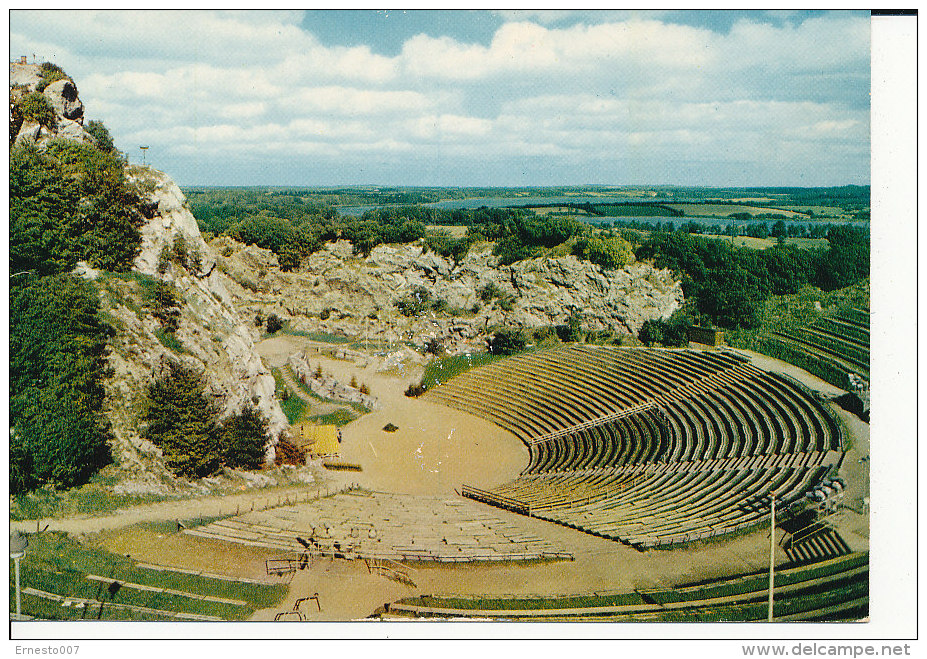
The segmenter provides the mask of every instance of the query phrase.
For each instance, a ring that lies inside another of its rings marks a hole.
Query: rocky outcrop
[[[249,402],[255,405],[269,422],[268,461],[274,458],[274,442],[289,428],[275,395],[275,381],[253,348],[257,333],[254,327],[242,321],[225,286],[226,277],[214,269],[215,257],[202,238],[195,220],[185,207],[185,199],[176,184],[166,175],[154,170],[137,168],[129,176],[147,194],[152,216],[143,224],[141,249],[135,260],[135,272],[171,283],[182,301],[177,331],[172,335],[176,342],[166,339],[157,320],[139,306],[145,302],[133,295],[131,284],[116,278],[104,277],[105,307],[117,320],[119,330],[114,338],[109,361],[113,374],[107,385],[112,390],[110,414],[121,453],[120,464],[130,469],[144,462],[138,453],[157,455],[157,450],[140,437],[138,409],[143,406],[146,387],[160,372],[167,360],[179,360],[205,373],[209,392],[223,416],[236,412]],[[173,249],[177,238],[183,238],[189,257],[185,265],[161,255]]]
[[[41,148],[51,139],[67,139],[84,143],[92,143],[96,141],[84,128],[84,106],[79,97],[77,87],[71,79],[62,79],[49,84],[42,92],[55,114],[55,124],[50,126],[41,126],[33,121],[23,121],[15,137],[14,144],[19,145],[28,142],[33,142]],[[10,76],[11,101],[16,101],[24,95],[37,90],[42,80],[41,66],[34,64],[10,63]]]
[[[211,243],[217,255],[217,268],[227,273],[235,283],[228,286],[236,305],[247,316],[275,313],[299,330],[344,334],[392,344],[407,340],[423,346],[430,338],[439,339],[451,353],[483,348],[487,329],[501,325],[531,328],[566,324],[572,315],[580,319],[583,330],[635,335],[646,320],[667,317],[683,303],[682,287],[669,270],[660,270],[648,264],[634,263],[617,270],[607,270],[572,256],[526,260],[502,267],[488,245],[475,246],[459,265],[417,244],[377,246],[367,258],[356,257],[349,242],[328,243],[323,249],[307,258],[297,272],[281,272],[272,253],[253,246],[244,246],[227,237],[219,237]],[[426,290],[431,306],[419,316],[404,316],[397,307],[398,301]],[[502,294],[491,300],[483,301],[478,291],[491,284]]]
[[[82,125],[84,118],[84,105],[78,97],[77,88],[70,79],[62,79],[48,85],[43,92],[45,97],[58,116]]]
[[[323,374],[319,375],[311,368],[308,357],[303,353],[297,353],[289,356],[288,363],[298,380],[310,388],[312,392],[321,397],[341,402],[354,403],[362,405],[370,410],[376,409],[378,405],[376,397],[362,393],[359,389],[349,385],[345,385],[329,375]]]

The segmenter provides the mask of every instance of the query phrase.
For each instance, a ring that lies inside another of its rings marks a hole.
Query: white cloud
[[[395,57],[378,54],[375,45],[328,46],[302,25],[300,12],[115,12],[15,11],[11,13],[11,55],[33,53],[54,60],[75,77],[89,116],[106,120],[120,146],[129,149],[148,142],[162,154],[204,160],[268,158],[268,172],[290,157],[319,158],[336,167],[338,158],[370,159],[425,170],[437,157],[458,159],[462,168],[489,172],[488,163],[507,163],[504,176],[518,159],[547,159],[550,164],[611,163],[626,159],[754,162],[758,172],[769,162],[796,157],[833,172],[837,157],[865,162],[868,151],[868,21],[863,17],[838,14],[771,24],[758,17],[740,20],[726,33],[661,21],[658,14],[618,12],[608,14],[520,13],[509,15],[487,44],[422,34],[408,39]]]

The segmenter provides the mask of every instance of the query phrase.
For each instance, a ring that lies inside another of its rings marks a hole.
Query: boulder
[[[78,97],[77,88],[71,80],[63,79],[52,83],[45,88],[43,94],[55,111],[57,115],[82,125],[84,118],[84,105]]]

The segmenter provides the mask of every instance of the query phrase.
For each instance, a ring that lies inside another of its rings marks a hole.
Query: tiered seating
[[[808,325],[790,330],[775,331],[770,338],[788,348],[783,358],[788,358],[790,354],[795,353],[801,358],[820,363],[822,370],[821,376],[832,375],[824,378],[838,386],[846,387],[845,375],[853,372],[866,381],[869,379],[870,355],[869,314],[867,310],[856,309],[846,309],[820,319]]]
[[[302,504],[251,512],[187,530],[187,534],[290,552],[305,551],[307,541],[313,553],[338,555],[350,558],[385,558],[396,560],[455,562],[522,560],[570,557],[547,541],[526,533],[515,525],[488,514],[485,508],[464,500],[362,491],[356,490]]]
[[[603,594],[519,597],[513,596],[485,596],[425,595],[407,598],[386,605],[381,617],[494,618],[518,620],[692,621],[758,621],[767,619],[768,575],[764,572],[729,577],[699,584]],[[773,617],[778,621],[805,620],[812,621],[859,620],[868,616],[869,552],[861,552],[797,567],[780,568],[775,572]]]
[[[733,354],[684,350],[619,349],[596,346],[573,346],[556,350],[517,356],[465,374],[426,394],[432,399],[489,418],[521,438],[529,448],[529,464],[517,479],[486,492],[467,488],[474,498],[644,548],[699,540],[753,526],[767,516],[767,506],[754,504],[775,492],[784,515],[789,505],[802,503],[804,494],[841,462],[841,431],[830,412],[801,385],[791,379],[761,371]]]

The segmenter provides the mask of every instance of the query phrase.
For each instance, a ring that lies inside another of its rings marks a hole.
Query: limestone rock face
[[[55,111],[57,115],[82,125],[84,120],[84,105],[78,97],[77,88],[70,79],[61,79],[47,86],[43,93]]]
[[[241,319],[225,286],[226,277],[214,269],[215,257],[203,240],[195,220],[185,206],[185,198],[175,183],[166,175],[155,170],[132,170],[131,176],[148,194],[154,213],[142,226],[142,246],[134,264],[136,272],[166,281],[173,285],[182,300],[179,325],[174,335],[182,349],[179,353],[166,347],[157,334],[159,323],[147,314],[135,314],[135,319],[125,319],[127,330],[115,338],[116,347],[110,359],[115,374],[111,384],[118,389],[127,387],[140,397],[152,379],[156,378],[166,359],[178,359],[205,373],[209,389],[223,416],[236,412],[249,402],[255,405],[269,422],[268,461],[274,458],[273,444],[289,428],[276,397],[274,380],[255,351],[256,330]],[[162,249],[171,250],[177,237],[183,237],[189,253],[197,251],[199,267],[161,259]],[[115,434],[137,435],[137,419],[114,425]],[[118,309],[116,313],[131,314],[131,308]]]
[[[218,268],[230,276],[229,292],[244,316],[275,313],[297,329],[348,335],[394,345],[403,340],[421,345],[438,338],[451,353],[483,348],[488,328],[498,324],[530,329],[542,326],[566,324],[570,316],[579,316],[584,331],[600,331],[623,335],[636,334],[646,320],[667,317],[683,303],[682,287],[669,271],[636,262],[617,270],[607,270],[573,256],[533,259],[502,267],[487,245],[475,246],[459,264],[415,244],[377,246],[366,259],[355,255],[349,242],[330,243],[306,259],[297,272],[280,272],[273,253],[253,246],[243,246],[230,238],[221,236],[213,241]],[[430,302],[440,301],[418,316],[404,316],[396,303],[425,291]],[[503,295],[486,302],[480,299],[479,290],[492,283]]]
[[[84,106],[79,97],[77,87],[71,79],[62,79],[48,85],[42,92],[56,115],[56,126],[46,127],[30,121],[23,122],[16,135],[14,144],[22,144],[26,142],[33,142],[42,150],[48,141],[54,139],[67,139],[84,143],[93,143],[94,139],[84,128]],[[11,98],[17,99],[30,92],[35,91],[42,80],[40,65],[10,63],[10,78]]]

